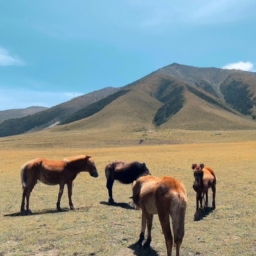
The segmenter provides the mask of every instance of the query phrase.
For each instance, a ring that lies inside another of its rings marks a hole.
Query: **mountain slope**
[[[251,75],[252,76],[245,74],[232,74],[220,85],[220,89],[224,97],[225,102],[234,109],[244,115],[251,115],[253,119],[256,119],[256,81],[255,76]]]
[[[19,118],[26,116],[31,115],[33,114],[44,110],[47,109],[46,107],[34,106],[23,109],[12,109],[1,111],[0,112],[0,122],[1,122],[8,119]]]
[[[120,130],[127,132],[132,132],[156,129],[189,129],[193,130],[246,129],[256,129],[256,123],[255,119],[256,113],[256,77],[255,73],[233,70],[226,70],[214,68],[201,68],[191,67],[174,63],[156,71],[132,83],[120,88],[107,88],[85,95],[30,116],[19,119],[7,120],[0,124],[0,136],[5,136],[40,130],[54,124],[59,123],[51,131],[85,129],[92,130],[96,128],[105,132],[113,132]]]
[[[121,130],[125,132],[132,132],[149,130],[154,129],[183,129],[200,130],[239,129],[256,129],[256,122],[240,113],[229,106],[216,97],[200,88],[193,87],[173,77],[166,75],[154,73],[123,88],[129,89],[129,92],[108,104],[104,109],[87,118],[69,124],[56,127],[53,131],[81,129],[86,129],[91,130],[95,128],[100,129],[105,132]]]
[[[15,135],[23,133],[30,131],[35,131],[43,129],[49,127],[58,123],[72,115],[79,110],[117,91],[117,88],[108,87],[82,96],[77,97],[67,102],[57,105],[53,107],[37,113],[27,116],[20,118],[16,118],[3,121],[0,125],[0,137],[6,136]]]
[[[227,70],[216,68],[201,68],[183,65],[178,64],[174,63],[170,65],[160,69],[155,72],[163,74],[174,77],[188,84],[202,89],[212,94],[217,97],[222,97],[219,87],[222,82],[230,75],[234,73],[239,73],[240,75],[244,71],[232,70]]]

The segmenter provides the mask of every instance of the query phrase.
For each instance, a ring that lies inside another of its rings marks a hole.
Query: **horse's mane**
[[[86,155],[77,155],[79,156],[68,157],[64,158],[63,161],[68,162],[70,162],[78,160],[85,159]]]

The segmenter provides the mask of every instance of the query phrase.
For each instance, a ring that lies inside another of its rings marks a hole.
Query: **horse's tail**
[[[113,181],[113,174],[115,166],[115,163],[109,163],[105,168],[105,175],[107,180],[112,179]]]
[[[21,178],[22,188],[25,188],[28,184],[28,171],[31,175],[31,170],[34,170],[35,171],[36,166],[37,168],[37,163],[34,159],[33,161],[30,161],[24,164],[21,168]]]
[[[21,176],[21,180],[22,188],[25,188],[27,185],[27,164],[24,164],[21,168],[21,173],[20,171]]]
[[[140,207],[140,200],[141,184],[139,182],[135,181],[133,181],[132,188],[132,192],[133,194],[130,198],[134,201],[132,202],[136,205],[136,209],[139,209]]]

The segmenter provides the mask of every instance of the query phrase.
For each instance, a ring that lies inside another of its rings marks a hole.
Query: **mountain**
[[[23,109],[12,109],[0,111],[0,122],[1,122],[8,119],[16,118],[20,118],[28,115],[32,115],[33,114],[41,111],[47,109],[46,107],[37,106],[33,106]]]
[[[108,88],[81,96],[70,101],[56,106],[30,116],[19,119],[6,120],[0,124],[0,136],[7,136],[32,131],[36,131],[57,124],[52,130],[94,129],[94,128],[111,131],[118,129],[123,131],[132,132],[156,129],[178,129],[199,130],[256,129],[256,77],[255,73],[236,70],[227,70],[215,68],[198,68],[175,63],[158,70],[130,84],[119,88]],[[91,95],[95,96],[93,101]]]
[[[52,127],[58,124],[63,120],[72,115],[81,109],[89,105],[94,103],[118,90],[118,88],[108,87],[103,89],[89,93],[85,95],[77,97],[69,101],[55,106],[29,116],[25,116],[21,118],[15,118],[6,120],[0,123],[0,137],[20,134],[31,131],[36,131],[44,129],[50,127]]]

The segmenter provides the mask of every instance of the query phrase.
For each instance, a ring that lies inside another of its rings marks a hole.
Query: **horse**
[[[122,183],[125,184],[130,184],[139,177],[143,175],[150,175],[150,173],[145,163],[140,163],[136,161],[132,162],[117,161],[113,161],[106,165],[105,170],[105,175],[107,180],[106,185],[106,186],[108,190],[109,200],[108,199],[109,204],[113,204],[115,203],[113,198],[112,189],[115,180],[117,180]]]
[[[192,164],[192,168],[194,175],[195,181],[194,179],[193,188],[196,193],[196,216],[200,215],[199,214],[199,203],[201,209],[203,208],[202,203],[202,202],[205,196],[205,201],[204,208],[208,208],[208,189],[211,188],[212,190],[212,207],[214,210],[216,206],[215,202],[216,192],[216,177],[214,172],[212,168],[208,167],[205,167],[204,164]]]
[[[89,172],[92,177],[98,177],[98,172],[96,168],[95,164],[91,156],[87,155],[80,155],[78,156],[65,158],[59,161],[54,160],[50,160],[43,158],[38,158],[31,160],[24,164],[21,168],[21,181],[23,190],[21,206],[20,213],[21,215],[28,214],[33,214],[29,208],[29,201],[30,195],[38,180],[47,185],[59,185],[59,189],[58,198],[56,206],[58,211],[61,211],[60,203],[64,188],[64,185],[67,184],[68,191],[69,205],[71,210],[75,209],[72,202],[72,193],[73,181],[76,177],[78,173],[83,172]],[[26,198],[26,212],[24,208],[25,202]]]
[[[145,248],[150,246],[151,240],[151,233],[153,218],[153,214],[158,214],[159,219],[165,239],[166,247],[168,256],[172,256],[173,238],[174,234],[174,241],[176,249],[176,256],[180,256],[180,248],[185,232],[185,215],[187,204],[187,195],[186,190],[183,184],[175,178],[168,176],[161,177],[161,178],[153,176],[142,176],[133,182],[132,192],[133,192],[132,198],[135,205],[142,210],[142,214],[141,231],[139,239],[137,243]],[[144,236],[146,228],[147,225],[147,240],[142,244],[145,238]],[[173,236],[170,226],[170,215],[172,220],[172,224]]]

